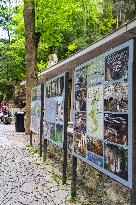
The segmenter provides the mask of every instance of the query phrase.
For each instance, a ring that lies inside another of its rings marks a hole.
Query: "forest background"
[[[39,73],[46,69],[48,64],[49,55],[54,53],[57,55],[58,61],[60,61],[70,56],[76,52],[86,47],[97,40],[119,28],[136,17],[136,0],[62,0],[35,0],[35,26],[36,32],[41,34],[38,46],[38,53],[37,58],[38,64],[38,73]],[[22,0],[0,0],[0,27],[7,33],[6,38],[2,36],[0,38],[0,101],[4,98],[8,100],[12,99],[15,95],[15,89],[20,82],[26,78],[26,68],[25,57],[26,53],[25,46],[25,40],[24,19],[23,15],[24,5]]]

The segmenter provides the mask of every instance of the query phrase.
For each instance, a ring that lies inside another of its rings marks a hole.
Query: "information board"
[[[41,109],[41,85],[37,85],[39,86],[35,86],[34,88],[32,88],[31,106],[31,131],[33,131],[35,133],[39,134],[40,132],[40,125]]]
[[[63,147],[64,135],[64,111],[65,93],[65,73],[62,74],[50,80],[45,83],[45,100],[44,107],[45,105],[44,120],[44,138],[49,140],[61,147]]]
[[[95,168],[101,171],[121,183],[131,188],[132,186],[132,76],[133,54],[133,40],[130,41],[118,46],[87,62],[75,68],[74,77],[74,128],[73,151],[73,155],[86,162]]]

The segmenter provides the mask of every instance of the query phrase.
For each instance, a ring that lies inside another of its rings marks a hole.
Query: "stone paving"
[[[39,158],[39,154],[32,155],[31,157],[26,149],[25,140],[25,135],[22,133],[15,133],[14,129],[14,125],[8,125],[0,124],[0,205],[59,205],[66,205],[70,204],[68,199],[70,195],[70,185],[61,186],[61,181],[55,181],[52,176],[51,169],[49,166],[41,166],[43,160]]]

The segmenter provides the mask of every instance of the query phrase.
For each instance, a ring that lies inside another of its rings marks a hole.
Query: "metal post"
[[[44,139],[44,149],[43,158],[43,162],[45,162],[47,157],[47,139]]]
[[[65,138],[63,146],[63,172],[62,183],[63,185],[66,184],[67,176],[67,139]]]
[[[43,118],[44,104],[44,84],[41,84],[41,112],[40,125],[40,157],[42,157],[42,146],[43,132]]]
[[[68,90],[69,78],[69,74],[70,73],[66,72],[65,79],[65,94],[64,109],[64,135],[63,150],[63,173],[62,180],[62,184],[66,184],[67,176],[67,135],[68,119]]]
[[[30,133],[30,144],[32,147],[32,130]]]
[[[71,197],[73,200],[76,196],[76,192],[77,194],[76,190],[76,186],[77,176],[77,157],[73,156],[72,159],[72,175],[71,190]]]

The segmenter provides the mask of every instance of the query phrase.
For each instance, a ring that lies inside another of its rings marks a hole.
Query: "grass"
[[[55,173],[54,169],[52,169],[51,176],[54,181],[58,181],[58,179],[60,179],[58,175]]]
[[[76,204],[77,200],[77,197],[73,197],[71,196],[69,200],[68,199],[69,203]]]
[[[32,155],[33,155],[39,152],[39,148],[37,147],[32,146],[30,145],[26,145],[26,148],[28,152]]]

